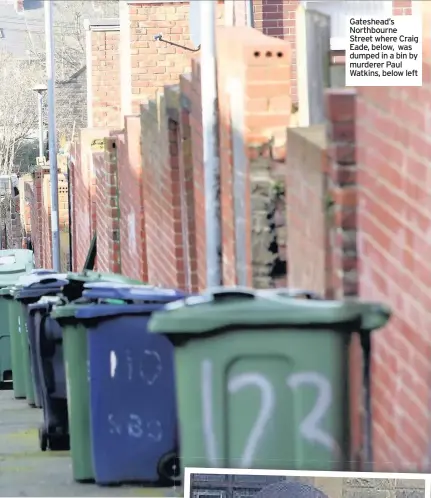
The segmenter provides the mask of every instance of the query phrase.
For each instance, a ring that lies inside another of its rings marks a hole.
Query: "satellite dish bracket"
[[[160,33],[154,36],[154,38],[155,41],[161,41],[166,43],[183,49],[189,51],[194,52],[198,52],[202,46],[200,45],[195,49],[179,44],[176,43],[172,41],[164,39],[162,33]]]

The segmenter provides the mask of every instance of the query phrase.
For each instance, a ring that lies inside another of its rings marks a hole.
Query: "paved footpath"
[[[80,496],[97,497],[101,496],[112,497],[181,497],[181,489],[130,487],[100,487],[90,484],[80,484],[73,481],[69,452],[43,452],[39,451],[38,428],[42,419],[42,414],[41,410],[29,407],[25,401],[15,400],[11,391],[0,391],[0,496],[71,497]]]

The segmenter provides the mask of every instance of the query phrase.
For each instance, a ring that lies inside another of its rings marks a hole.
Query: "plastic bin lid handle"
[[[211,288],[204,292],[204,296],[210,300],[215,302],[227,299],[255,299],[257,294],[251,289],[239,287],[234,287],[230,288],[226,287],[221,287],[219,288]]]

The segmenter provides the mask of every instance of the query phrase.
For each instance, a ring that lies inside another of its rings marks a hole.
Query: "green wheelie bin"
[[[142,284],[142,282],[116,274],[100,273],[92,271],[85,271],[81,273],[68,273],[66,278],[69,282],[62,290],[63,297],[70,302],[61,306],[55,306],[50,316],[59,323],[63,332],[63,356],[65,364],[65,368],[68,404],[69,429],[73,476],[77,482],[89,482],[94,480],[90,427],[90,400],[88,376],[89,369],[86,327],[75,317],[77,308],[96,304],[83,301],[81,298],[85,283],[101,281],[134,284]]]
[[[382,305],[370,303],[297,299],[276,291],[272,293],[237,288],[231,289],[217,289],[167,305],[164,310],[153,314],[149,324],[149,332],[166,334],[175,346],[176,381],[181,462],[182,472],[185,467],[268,468],[283,468],[305,470],[347,470],[350,453],[349,394],[349,360],[348,349],[353,333],[357,332],[369,337],[372,330],[382,327],[390,317],[390,311]]]
[[[32,251],[24,249],[9,249],[7,250],[0,250],[0,314],[4,325],[0,331],[0,388],[11,388],[13,379],[14,394],[16,398],[25,397],[22,382],[23,379],[20,364],[20,357],[15,347],[18,342],[18,335],[17,322],[12,320],[11,313],[13,306],[10,297],[9,286],[14,285],[20,276],[31,272],[34,268],[34,256]]]
[[[9,292],[12,299],[9,304],[10,316],[12,327],[12,333],[17,337],[13,337],[14,345],[12,349],[19,374],[18,390],[19,398],[26,398],[30,406],[35,406],[35,394],[33,378],[32,374],[27,321],[27,313],[25,309],[18,298],[22,289],[43,278],[48,277],[51,273],[49,270],[39,269],[19,277],[14,285],[10,287]],[[17,325],[13,326],[14,322]]]

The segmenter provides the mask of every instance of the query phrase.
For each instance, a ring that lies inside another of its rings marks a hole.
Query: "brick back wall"
[[[74,261],[74,268],[80,270],[83,268],[94,232],[96,228],[96,214],[97,210],[96,199],[96,195],[95,174],[93,160],[93,153],[97,154],[100,149],[100,141],[103,141],[105,135],[109,135],[108,129],[95,129],[87,128],[81,130],[80,136],[80,140],[77,146],[79,153],[74,155],[76,159],[72,169],[73,209],[73,233],[75,240],[73,253]]]
[[[118,163],[122,166],[118,168],[119,198],[121,217],[120,223],[121,239],[121,254],[122,272],[127,276],[146,281],[148,280],[147,254],[146,243],[144,199],[143,194],[143,171],[141,155],[141,122],[139,116],[127,116],[125,120],[125,128],[124,139],[119,137],[118,144]]]
[[[120,31],[108,30],[110,31],[91,31],[92,62],[91,72],[92,94],[92,118],[94,127],[120,126],[121,122],[121,104],[120,75],[120,55],[119,51],[120,37]]]
[[[129,12],[130,27],[123,27],[130,30],[131,89],[132,111],[138,113],[140,103],[155,97],[157,89],[162,89],[164,85],[174,84],[178,83],[180,75],[190,71],[191,59],[193,52],[161,41],[155,41],[153,37],[161,32],[165,39],[180,45],[193,48],[189,35],[189,2],[157,3],[149,3],[142,4],[132,4],[128,6]],[[224,4],[218,3],[217,23],[223,23]]]
[[[19,179],[19,182],[20,214],[24,240],[22,241],[23,245],[31,240],[31,233],[32,221],[37,213],[35,208],[34,189],[34,185],[32,175],[29,174],[24,176]],[[36,253],[35,258],[36,260]]]
[[[118,142],[124,141],[124,137],[119,134],[115,137],[104,138],[99,150],[93,154],[95,167],[96,191],[97,245],[97,270],[103,272],[121,273],[120,238],[120,219],[119,202],[118,179]]]
[[[412,0],[393,0],[392,5],[393,3],[393,15],[411,15],[412,13]]]
[[[238,264],[241,264],[240,272],[245,275],[242,284],[253,285],[253,251],[252,235],[258,224],[256,212],[252,207],[252,190],[259,189],[257,176],[263,172],[264,178],[269,179],[267,174],[272,168],[268,145],[281,130],[284,139],[285,129],[290,123],[291,100],[289,94],[291,53],[289,43],[264,35],[258,31],[244,27],[225,27],[219,29],[218,55],[219,59],[218,86],[220,94],[219,108],[220,122],[220,175],[223,258],[222,265],[223,280],[226,285],[238,284]],[[242,217],[240,221],[235,206],[235,183],[233,163],[233,142],[238,136],[242,137],[244,149],[238,152],[244,154],[245,168],[245,193]],[[238,221],[242,223],[244,235],[239,243],[236,232]],[[243,116],[240,122],[232,121],[232,112]],[[235,256],[240,250],[244,255],[244,260],[239,262]],[[235,102],[235,110],[231,109],[230,98]],[[280,94],[280,88],[286,88],[286,94]],[[258,255],[261,251],[255,250],[254,255]],[[244,247],[237,247],[240,242]]]
[[[51,249],[52,245],[51,222],[50,218],[51,214],[50,182],[50,178],[48,174],[45,173],[42,182],[42,232],[41,234],[43,242],[43,263],[44,267],[49,269],[52,268],[52,253]]]
[[[190,245],[191,249],[195,253],[191,255],[192,272],[195,271],[197,289],[205,288],[207,279],[205,259],[202,255],[206,254],[205,206],[204,187],[203,142],[202,117],[201,86],[201,81],[200,62],[196,58],[192,64],[191,85],[184,85],[185,79],[183,82],[184,87],[188,92],[190,107],[191,142],[192,156],[192,194],[190,197],[190,203],[194,208],[194,217],[189,228],[189,236],[192,240]]]
[[[287,224],[288,228],[287,259],[289,263],[289,272],[288,279],[290,287],[312,290],[322,295],[327,295],[330,285],[328,281],[328,274],[329,257],[326,244],[327,234],[327,216],[324,208],[326,200],[326,186],[327,156],[326,131],[325,126],[315,126],[288,130],[286,167],[287,179]]]
[[[328,149],[328,170],[327,215],[330,219],[329,226],[329,240],[331,255],[330,265],[332,277],[329,293],[339,299],[358,295],[357,259],[357,186],[356,143],[355,130],[356,108],[356,91],[351,89],[331,90],[326,92],[326,101]]]
[[[299,0],[275,0],[271,1],[263,0],[253,0],[253,6],[254,20],[255,28],[259,30],[266,35],[283,39],[289,43],[291,56],[291,80],[289,86],[293,103],[297,103],[297,85],[296,81],[297,77],[296,68],[296,30],[295,26],[296,20],[296,10],[299,4]],[[234,24],[237,26],[244,26],[247,24],[245,0],[234,0]]]
[[[255,21],[255,27],[261,30],[266,35],[280,38],[288,42],[290,46],[290,62],[291,66],[290,71],[290,94],[293,102],[297,103],[297,93],[296,52],[296,33],[295,26],[296,12],[299,2],[298,0],[281,0],[268,2],[267,0],[254,0],[253,4]]]
[[[355,121],[356,117],[355,102],[355,91],[348,89],[326,90],[327,124],[288,130],[286,163],[287,169],[287,206],[289,281],[289,285],[314,291],[326,296],[340,298],[357,295],[357,224],[356,220],[357,180]]]
[[[431,249],[429,234],[431,229],[431,216],[428,208],[431,173],[429,158],[431,143],[429,135],[424,133],[427,125],[428,112],[424,102],[428,102],[431,94],[431,68],[429,54],[430,41],[426,34],[431,22],[429,13],[424,19],[423,87],[417,88],[359,88],[358,93],[357,115],[358,167],[358,182],[360,186],[358,202],[359,257],[360,261],[359,286],[360,295],[368,299],[382,300],[390,305],[394,314],[388,326],[375,336],[373,362],[373,403],[376,470],[413,470],[424,471],[429,468],[429,433],[424,429],[430,425],[429,405],[430,379],[431,372],[429,331],[431,326],[429,311],[431,304],[429,289],[431,281],[431,270],[427,256]]]
[[[143,174],[145,179],[143,191],[145,218],[145,230],[147,241],[151,241],[147,246],[148,270],[148,278],[150,283],[183,288],[185,284],[184,263],[184,250],[180,198],[178,147],[176,136],[178,124],[178,115],[173,118],[171,110],[178,109],[179,88],[166,87],[164,92],[158,94],[157,100],[151,100],[146,104],[142,106],[141,121],[142,138]]]
[[[31,217],[31,236],[34,249],[35,259],[37,266],[42,267],[44,266],[44,261],[42,231],[42,214],[43,210],[42,201],[42,189],[43,173],[39,170],[32,174],[33,181],[33,207]]]
[[[81,159],[81,151],[80,142],[72,142],[70,149],[70,156],[69,187],[71,190],[71,214],[70,212],[71,222],[72,254],[71,263],[72,271],[77,271],[78,266],[77,255],[78,239],[79,229],[77,223],[77,211],[76,207],[77,197],[76,192],[81,180],[81,173],[80,169]]]
[[[184,172],[184,181],[187,211],[187,234],[188,262],[190,289],[195,291],[205,286],[206,278],[206,269],[202,259],[197,256],[205,250],[205,230],[204,219],[205,207],[203,193],[202,136],[202,126],[200,92],[200,71],[198,67],[198,61],[193,61],[191,74],[181,76],[180,83],[181,100],[180,105],[180,135],[182,142],[181,150]]]

